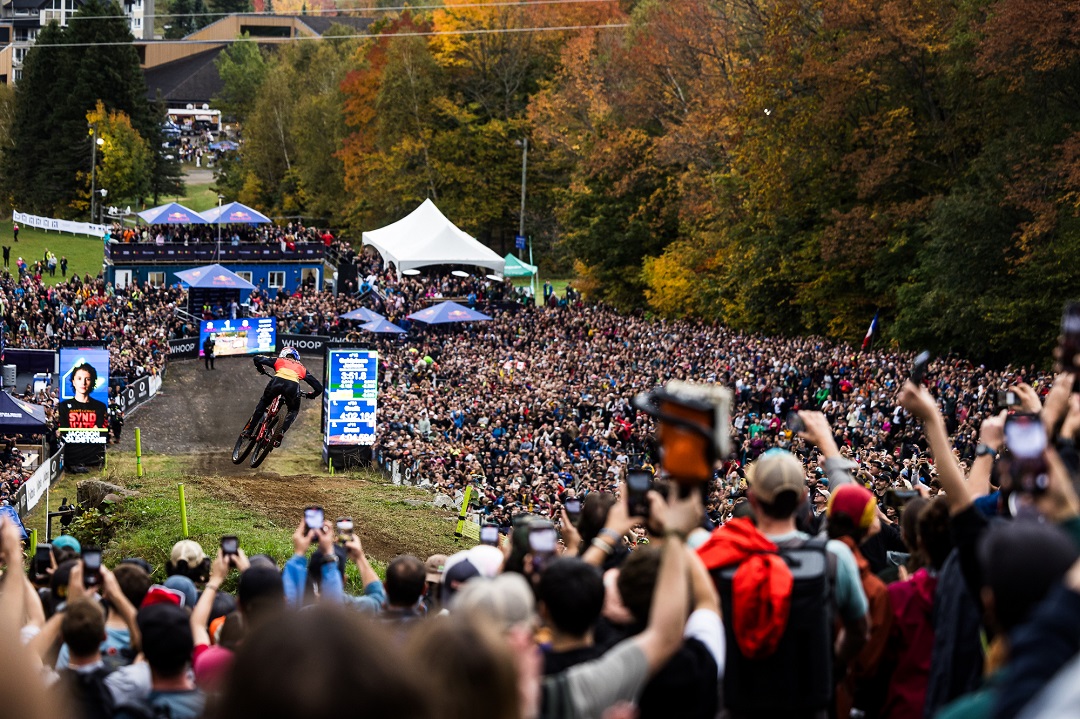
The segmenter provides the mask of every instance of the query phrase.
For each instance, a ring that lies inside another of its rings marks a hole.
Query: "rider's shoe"
[[[273,443],[275,448],[280,447],[283,437],[283,433],[279,431],[274,434]]]

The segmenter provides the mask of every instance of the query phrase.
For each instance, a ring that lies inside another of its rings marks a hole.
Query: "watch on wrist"
[[[988,445],[983,443],[979,443],[976,448],[975,453],[976,457],[980,457],[988,454],[991,458],[996,460],[998,456],[998,451]]]

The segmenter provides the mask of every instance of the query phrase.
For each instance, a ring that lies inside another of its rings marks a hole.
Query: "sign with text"
[[[58,408],[58,428],[65,445],[65,461],[71,465],[99,464],[103,462],[108,436],[108,416],[109,350],[102,347],[61,347],[59,351],[60,367],[60,402]]]
[[[220,357],[233,355],[274,354],[276,345],[276,317],[255,317],[239,319],[206,320],[201,323],[199,342],[199,357],[204,355],[203,347],[206,339],[212,336],[215,341],[213,353],[215,357]]]
[[[377,371],[378,355],[376,351],[361,349],[332,349],[328,350],[326,366],[326,387],[324,440],[327,445],[373,445],[376,437],[377,385]]]

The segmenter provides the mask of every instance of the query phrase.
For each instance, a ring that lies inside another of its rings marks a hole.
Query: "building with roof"
[[[322,38],[335,25],[347,27],[353,32],[364,32],[372,22],[372,18],[348,16],[283,15],[252,13],[245,13],[226,16],[186,36],[184,44],[160,40],[137,41],[136,46],[146,78],[149,98],[154,99],[160,95],[170,108],[209,103],[222,87],[214,61],[222,50],[236,38],[246,34],[261,46],[268,47],[305,38]]]
[[[199,106],[210,102],[223,86],[213,60],[230,43],[245,33],[262,46],[267,47],[304,38],[321,38],[335,25],[344,26],[354,32],[364,32],[373,21],[371,17],[242,13],[223,17],[183,38],[183,43],[155,38],[153,34],[155,0],[122,0],[121,5],[130,27],[148,86],[148,98],[154,100],[160,95],[169,107]],[[0,81],[11,85],[20,79],[22,62],[41,29],[53,18],[65,26],[83,0],[0,0]]]
[[[82,4],[82,0],[4,0],[0,6],[0,81],[11,85],[21,79],[22,65],[26,54],[36,41],[38,33],[50,22],[55,20],[62,26],[67,26],[70,19]],[[120,6],[128,22],[131,33],[137,39],[152,39],[155,0],[121,0]]]

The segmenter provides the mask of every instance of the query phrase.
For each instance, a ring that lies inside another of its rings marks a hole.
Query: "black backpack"
[[[70,669],[61,670],[59,684],[70,698],[75,707],[75,715],[83,719],[111,719],[114,714],[115,705],[113,697],[104,680],[110,672],[102,666],[92,671],[80,672]]]
[[[739,565],[716,568],[711,573],[720,592],[726,637],[726,660],[724,682],[724,704],[733,714],[757,717],[795,717],[811,715],[831,708],[834,694],[832,665],[833,661],[833,587],[835,575],[835,560],[826,550],[826,540],[813,539],[783,544],[778,553],[786,562],[794,578],[789,616],[786,628],[774,654],[762,659],[750,659],[742,654],[735,637],[732,589],[733,577]]]

